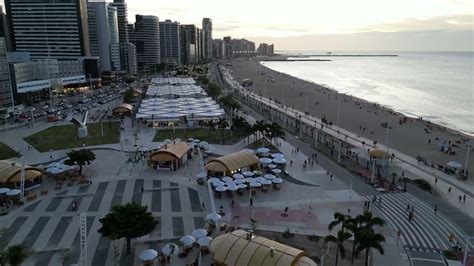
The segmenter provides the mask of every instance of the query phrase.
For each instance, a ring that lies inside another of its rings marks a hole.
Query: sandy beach
[[[234,78],[239,81],[247,78],[252,80],[254,84],[250,89],[256,93],[302,111],[306,111],[313,116],[320,118],[325,117],[327,121],[337,124],[338,109],[340,110],[339,119],[339,126],[354,133],[381,143],[385,143],[386,129],[382,127],[382,123],[389,123],[391,127],[389,134],[389,146],[406,154],[415,157],[420,156],[429,163],[446,165],[447,162],[456,161],[464,166],[466,154],[466,140],[474,145],[474,138],[453,130],[420,119],[407,117],[388,108],[350,96],[342,94],[323,86],[274,71],[262,65],[256,60],[234,60],[229,67]],[[471,177],[474,170],[473,150],[470,154],[469,176]],[[445,148],[450,147],[448,153],[440,151],[443,144]]]

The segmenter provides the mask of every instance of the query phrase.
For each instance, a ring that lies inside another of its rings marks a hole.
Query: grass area
[[[158,142],[168,139],[179,138],[185,140],[189,138],[198,139],[202,141],[206,141],[211,144],[218,144],[231,145],[239,141],[245,137],[243,134],[233,133],[229,130],[222,130],[211,131],[205,128],[195,128],[191,129],[175,129],[175,131],[172,129],[158,129],[154,137],[153,141]]]
[[[0,160],[2,160],[18,156],[18,153],[14,150],[2,142],[0,142]]]
[[[51,150],[58,150],[82,147],[84,143],[87,146],[92,146],[96,145],[118,143],[120,140],[120,122],[103,122],[103,126],[104,136],[101,136],[101,127],[100,123],[91,123],[87,124],[89,136],[85,139],[81,139],[77,137],[78,129],[76,125],[68,125],[54,126],[29,136],[24,139],[27,142],[40,152],[45,152]]]

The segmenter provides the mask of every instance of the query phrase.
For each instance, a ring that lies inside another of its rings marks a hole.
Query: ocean
[[[276,71],[329,87],[339,92],[383,105],[411,117],[421,117],[425,119],[465,133],[474,136],[474,52],[385,52],[379,54],[397,54],[397,57],[347,57],[329,56],[319,57],[314,55],[319,53],[299,53],[299,55],[306,55],[305,59],[329,59],[333,61],[288,62],[274,61],[266,61],[261,63]],[[361,52],[346,52],[342,54],[368,54]]]

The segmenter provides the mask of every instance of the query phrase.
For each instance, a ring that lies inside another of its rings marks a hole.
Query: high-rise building
[[[229,36],[227,36],[223,38],[223,40],[222,55],[223,59],[231,59],[233,55],[232,42],[231,43],[232,38]]]
[[[117,11],[118,24],[119,40],[120,43],[124,43],[129,42],[127,27],[128,23],[127,14],[127,6],[125,2],[125,0],[114,0],[112,4],[111,2],[110,5],[116,7]]]
[[[126,43],[120,43],[121,47],[120,48],[121,53],[120,58],[121,56],[121,61],[125,67],[121,69],[127,73],[127,74],[132,76],[137,74],[136,50],[136,49],[135,45],[129,42],[124,42]]]
[[[13,101],[13,93],[11,85],[9,66],[7,59],[7,51],[6,42],[4,37],[0,37],[0,110],[6,108],[13,106],[14,102]]]
[[[198,63],[202,62],[203,58],[203,46],[202,31],[200,28],[196,27],[196,51],[197,59]]]
[[[212,45],[212,54],[213,58],[220,59],[224,58],[223,57],[223,40],[221,39],[214,39]]]
[[[203,18],[202,22],[202,26],[203,52],[203,58],[206,60],[210,60],[212,56],[212,20],[209,18]]]
[[[0,7],[0,37],[1,37],[5,38],[6,48],[7,46],[7,51],[12,51],[12,45],[9,30],[7,21],[7,17],[5,13],[3,13],[3,9],[1,5]]]
[[[117,13],[116,7],[110,5],[110,3],[104,2],[88,2],[88,11],[89,31],[91,55],[94,56],[99,56],[101,71],[117,71],[121,70],[119,36]]]
[[[255,43],[247,40],[245,39],[232,39],[231,41],[232,51],[232,55],[234,58],[239,57],[248,57],[255,56],[256,52]]]
[[[132,31],[133,32],[129,32],[129,38],[132,43],[136,46],[137,60],[137,65],[139,70],[148,69],[153,69],[157,65],[161,63],[160,52],[159,22],[158,17],[154,16],[150,16],[136,15],[136,20],[135,25]]]
[[[177,66],[181,64],[181,52],[180,27],[179,22],[173,22],[170,20],[166,20],[159,23],[160,35],[160,42],[161,62],[167,65]]]
[[[198,56],[197,58],[198,46],[197,29],[195,25],[189,24],[187,25],[181,25],[181,43],[183,47],[182,48],[182,60],[184,64],[194,64],[198,63]]]
[[[86,0],[5,0],[6,10],[13,47],[15,51],[26,52],[30,52],[32,59],[53,58],[62,60],[90,55],[89,46],[89,42]]]
[[[270,45],[266,43],[261,43],[258,48],[257,51],[259,55],[266,56],[273,56],[274,54],[274,45],[272,44]]]

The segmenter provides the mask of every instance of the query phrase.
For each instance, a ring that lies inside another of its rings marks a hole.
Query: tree
[[[348,232],[343,229],[341,229],[341,230],[337,232],[337,237],[333,236],[334,235],[329,235],[325,237],[325,242],[331,242],[336,243],[336,256],[335,265],[337,266],[338,264],[339,252],[341,256],[341,258],[345,258],[345,254],[344,243],[347,240],[352,237],[352,234]]]
[[[124,97],[124,102],[127,103],[133,103],[135,100],[135,96],[132,94],[134,93],[132,88],[131,88],[126,91],[125,90]]]
[[[272,124],[268,124],[267,129],[268,129],[268,133],[267,137],[269,138],[272,143],[274,139],[282,138],[281,139],[285,140],[285,138],[286,134],[284,129],[278,124],[274,122]]]
[[[7,264],[5,263],[7,263],[12,266],[17,266],[21,265],[23,261],[27,259],[30,254],[30,253],[25,247],[20,244],[16,245],[14,245],[7,248],[7,250],[0,253],[0,263],[2,266]]]
[[[363,228],[359,233],[359,238],[358,245],[356,249],[356,254],[358,254],[364,250],[365,250],[365,265],[368,266],[369,264],[368,258],[369,256],[369,252],[371,248],[375,248],[382,256],[384,254],[384,250],[381,243],[385,242],[385,237],[381,234],[373,232],[375,231],[371,228]]]
[[[363,213],[359,215],[354,218],[349,219],[346,224],[347,229],[353,233],[354,239],[352,249],[352,254],[351,261],[353,265],[354,260],[357,255],[356,246],[363,240],[361,234],[365,232],[366,229],[373,229],[373,226],[377,225],[378,226],[384,226],[385,222],[382,218],[377,217],[373,216],[371,212],[366,209]]]
[[[208,87],[208,93],[211,97],[215,99],[222,94],[222,89],[218,85],[214,83],[210,83]]]
[[[257,140],[261,134],[262,138],[264,135],[265,129],[266,131],[267,126],[264,122],[263,120],[259,120],[261,121],[257,121],[254,125],[253,124],[254,130],[257,134]]]
[[[103,236],[112,239],[126,238],[127,244],[127,254],[130,254],[130,243],[132,238],[140,237],[148,234],[153,231],[158,222],[153,218],[152,213],[147,211],[147,206],[142,206],[134,202],[130,202],[126,204],[114,206],[111,211],[103,218],[99,220],[102,224],[102,226],[98,231]]]
[[[337,237],[331,236],[333,235],[328,235],[325,240],[327,242],[332,242],[336,243],[336,266],[338,262],[339,251],[341,253],[341,257],[344,258],[345,256],[345,250],[343,244],[344,241],[348,239],[353,235],[347,231],[347,227],[348,225],[352,220],[351,216],[337,212],[335,213],[334,214],[334,220],[330,223],[328,227],[329,231],[332,231],[336,226],[341,225],[341,230],[337,232]]]
[[[94,153],[90,150],[86,149],[83,149],[79,150],[71,150],[71,152],[68,152],[67,155],[70,158],[66,160],[63,162],[67,165],[78,165],[79,167],[79,174],[82,175],[82,170],[84,165],[90,165],[90,163],[96,159],[96,157]]]

